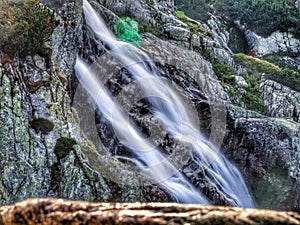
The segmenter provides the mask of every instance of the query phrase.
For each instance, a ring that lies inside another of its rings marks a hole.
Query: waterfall
[[[193,150],[191,153],[193,160],[201,166],[205,166],[208,181],[213,184],[216,190],[223,193],[233,205],[245,207],[254,207],[254,204],[243,179],[237,168],[232,164],[205,139],[201,134],[196,120],[191,114],[187,104],[183,100],[177,92],[168,85],[159,75],[158,71],[147,55],[141,50],[128,43],[118,41],[106,25],[105,23],[88,2],[84,0],[83,5],[86,23],[101,41],[110,54],[122,64],[130,73],[137,82],[145,96],[152,96],[159,97],[149,99],[154,114],[163,123],[164,127],[176,140],[189,144]],[[82,59],[78,58],[75,67],[76,74],[79,80],[86,89],[95,102],[104,117],[112,123],[120,141],[124,145],[128,147],[135,157],[131,160],[138,166],[139,166],[146,176],[154,180],[172,196],[177,201],[187,203],[194,203],[209,204],[208,200],[201,194],[153,144],[150,140],[145,140],[133,122],[130,122],[118,104],[112,100],[110,92],[100,84],[96,77],[96,75]]]

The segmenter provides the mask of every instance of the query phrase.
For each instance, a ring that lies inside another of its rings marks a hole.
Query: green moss
[[[139,22],[139,31],[142,33],[150,33],[157,37],[162,38],[160,39],[165,39],[165,38],[159,31],[155,29],[143,22]]]
[[[277,66],[264,60],[250,56],[240,53],[236,54],[234,54],[233,57],[236,63],[242,65],[248,69],[255,71],[257,71],[263,73],[274,74],[280,71],[280,68]]]
[[[280,67],[274,64],[267,61],[250,56],[240,53],[238,54],[234,54],[233,57],[236,63],[244,66],[247,70],[252,72],[255,73],[264,73],[266,78],[270,79],[287,86],[297,91],[300,91],[300,72],[290,68],[289,66]]]
[[[175,16],[183,22],[186,23],[188,22],[188,18],[187,17],[183,11],[176,11],[175,15],[177,15]]]
[[[196,35],[203,34],[212,37],[213,37],[213,33],[207,30],[196,22],[188,18],[183,11],[176,11],[175,16],[176,14],[176,17],[187,25],[191,31],[192,34],[198,34]]]
[[[77,144],[76,140],[72,138],[62,137],[57,140],[55,147],[54,152],[59,160],[63,158],[72,150],[73,150],[73,146]]]
[[[153,8],[155,5],[154,1],[152,0],[146,0],[146,4],[151,7]]]
[[[37,118],[39,119],[35,119],[30,122],[30,126],[37,132],[41,131],[43,134],[47,134],[51,132],[52,131],[54,127],[54,122],[53,124],[50,120],[43,118]]]
[[[139,33],[139,28],[138,24],[134,19],[127,17],[123,17],[119,19],[119,21],[115,24],[114,29],[116,34],[119,39],[125,41],[132,43],[139,46],[141,43],[142,39]]]

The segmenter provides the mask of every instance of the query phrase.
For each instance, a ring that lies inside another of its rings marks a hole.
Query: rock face
[[[299,52],[300,46],[300,40],[293,37],[293,35],[289,33],[285,32],[283,33],[278,31],[273,33],[268,37],[265,38],[258,35],[254,32],[248,29],[246,29],[240,26],[240,28],[243,32],[246,38],[249,47],[255,55],[260,56],[261,56],[272,53],[285,52],[289,51],[294,52]]]
[[[259,207],[286,210],[300,211],[300,207],[299,203],[300,171],[300,126],[298,123],[278,118],[271,118],[259,116],[239,108],[234,107],[229,110],[228,121],[228,132],[226,136],[223,148],[229,158],[233,160],[238,167],[242,170],[247,183]]]
[[[182,41],[188,41],[189,34],[189,30],[188,26],[173,15],[175,11],[173,1],[155,1],[157,0],[150,1],[140,0],[136,1],[124,0],[118,1],[113,0],[109,1],[99,1],[101,5],[114,12],[123,15],[131,15],[140,22],[142,22],[154,28],[158,31],[162,33],[169,34],[171,38],[178,39]]]
[[[24,59],[4,60],[5,56],[1,52],[0,77],[0,118],[1,124],[0,147],[0,204],[9,204],[31,197],[58,197],[72,199],[95,201],[161,201],[169,200],[167,194],[156,186],[148,185],[141,187],[139,177],[125,172],[129,169],[121,161],[107,155],[104,144],[97,141],[92,144],[89,140],[99,139],[97,131],[84,126],[85,122],[75,109],[84,109],[85,116],[94,121],[95,111],[89,104],[85,94],[82,102],[74,102],[76,81],[73,70],[77,54],[83,55],[89,62],[93,62],[105,52],[85,24],[82,14],[82,2],[73,0],[61,1],[48,1],[43,2],[56,9],[61,22],[47,44],[53,49],[52,60],[53,65],[48,69],[44,59],[38,55]],[[214,17],[205,25],[187,18],[186,23],[176,17],[173,1],[121,0],[101,0],[90,2],[104,17],[111,27],[120,15],[133,16],[140,23],[158,31],[158,36],[163,35],[165,41],[151,34],[143,34],[143,47],[157,65],[162,75],[184,90],[184,94],[195,103],[201,122],[201,128],[206,135],[217,134],[210,140],[219,144],[219,137],[223,137],[222,131],[227,126],[227,132],[223,147],[224,151],[241,169],[259,207],[294,210],[299,211],[300,149],[300,128],[298,123],[276,118],[268,118],[253,112],[230,106],[219,111],[228,112],[227,125],[217,116],[212,116],[213,111],[208,103],[215,100],[227,101],[227,96],[213,72],[211,63],[206,59],[210,59],[223,64],[234,65],[228,45],[228,34],[223,30],[220,21]],[[113,211],[110,218],[116,218],[117,204],[93,205],[50,200],[36,200],[11,207],[1,208],[2,222],[21,223],[30,218],[23,214],[24,208],[36,212],[37,208],[44,209],[44,215],[57,205],[59,213],[47,214],[49,220],[45,224],[53,222],[63,223],[64,217],[68,222],[73,219],[75,225],[79,219],[101,220],[104,205]],[[216,222],[231,222],[233,217],[238,217],[242,224],[255,224],[256,220],[251,217],[254,213],[260,220],[274,224],[277,218],[263,217],[264,211],[218,208],[192,208],[195,206],[161,205],[158,208],[167,214],[169,209],[179,212],[177,207],[187,211],[191,222],[204,215],[203,223]],[[261,87],[266,107],[266,115],[274,117],[288,117],[299,121],[299,94],[271,81],[266,81]],[[262,41],[256,35],[252,46],[262,54],[279,50],[280,46],[299,49],[299,43],[289,37],[274,35],[273,39],[277,40],[276,46],[261,47],[268,39]],[[211,188],[201,177],[202,171],[190,161],[182,170],[200,190]],[[112,151],[118,150],[118,144],[101,118],[97,128],[109,146],[113,146]],[[126,72],[115,73],[109,85],[113,93],[122,87],[122,83],[130,82],[130,76]],[[279,216],[278,220],[297,225],[294,214],[273,212]],[[210,196],[215,204],[228,204],[213,190],[208,190]],[[128,210],[137,214],[134,205],[121,205],[124,209],[121,214],[127,216]],[[162,145],[166,145],[169,152],[175,144],[161,139]],[[151,210],[153,206],[140,204],[138,209]],[[154,119],[149,116],[140,123],[150,124]],[[83,212],[88,209],[95,210],[95,213]],[[139,222],[144,221],[144,217],[137,216]],[[20,210],[18,214],[14,217],[13,210]],[[241,78],[236,77],[241,84],[245,84]],[[279,43],[290,40],[289,45]],[[112,173],[118,181],[113,183]],[[157,215],[155,209],[150,220]],[[175,217],[174,223],[182,217]],[[228,219],[222,219],[225,213]],[[132,222],[129,217],[125,222]]]
[[[211,18],[207,21],[208,27],[208,28],[213,34],[213,40],[207,41],[213,44],[207,45],[208,47],[207,49],[209,53],[210,51],[210,56],[218,62],[218,63],[230,65],[234,65],[234,62],[231,55],[232,55],[232,51],[230,50],[228,46],[229,42],[229,34],[222,26],[221,22],[218,18],[211,14]]]
[[[228,39],[228,33],[221,29],[221,24],[219,20],[212,15],[208,25],[196,21],[189,18],[185,18],[188,22],[184,22],[175,16],[174,0],[166,1],[160,1],[154,0],[148,1],[144,0],[132,1],[126,0],[116,1],[112,0],[110,1],[100,1],[100,4],[117,14],[133,16],[138,22],[145,24],[158,32],[166,38],[170,39],[169,41],[185,47],[194,49],[194,50],[223,64],[228,64],[233,65],[233,60],[231,56],[231,52],[227,45]]]
[[[8,204],[32,197],[59,197],[73,199],[98,200],[104,201],[109,199],[111,194],[108,186],[101,175],[90,168],[82,154],[82,149],[95,149],[82,135],[79,125],[71,105],[67,90],[67,77],[71,76],[78,49],[75,41],[78,37],[76,32],[81,25],[81,1],[66,1],[59,5],[58,15],[61,21],[61,25],[55,32],[49,44],[54,50],[52,57],[52,66],[46,67],[45,59],[38,56],[28,57],[24,59],[17,58],[0,64],[0,77],[1,81],[0,94],[0,118],[1,124],[0,147],[0,169],[1,173],[0,182],[0,204]],[[76,20],[71,20],[76,17]]]
[[[261,97],[264,103],[264,110],[265,115],[272,117],[290,118],[290,119],[300,123],[300,93],[292,90],[289,88],[274,81],[268,80],[262,83],[260,87]]]
[[[44,199],[33,199],[10,206],[0,207],[0,223],[4,225],[27,224],[40,224],[44,225],[53,224],[70,224],[74,225],[79,224],[159,224],[200,224],[198,225],[211,224],[264,225],[272,224],[293,225],[300,225],[300,215],[292,212],[280,212],[264,210],[246,209],[224,207],[193,205],[186,205],[170,203],[98,203],[77,202],[62,200]]]

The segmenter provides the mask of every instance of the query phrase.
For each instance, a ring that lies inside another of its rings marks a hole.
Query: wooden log
[[[9,206],[4,206],[0,208],[0,225],[38,224],[47,225],[54,224],[58,225],[67,224],[73,225],[86,224],[166,224],[174,225],[175,224],[195,224],[199,225],[220,224],[258,225],[266,225],[287,224],[300,225],[300,214],[293,212],[281,212],[268,210],[248,209],[218,206],[189,205],[172,203],[93,203],[78,201],[73,201],[58,199],[28,199],[26,201]]]

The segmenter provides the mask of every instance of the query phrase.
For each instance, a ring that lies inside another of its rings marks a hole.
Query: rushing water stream
[[[158,71],[147,55],[139,49],[128,43],[118,41],[101,18],[87,1],[85,0],[83,4],[85,19],[87,24],[98,38],[102,41],[107,51],[125,67],[137,82],[138,86],[143,92],[145,96],[155,96],[155,98],[148,98],[154,114],[162,123],[167,132],[173,136],[176,140],[189,144],[192,148],[191,157],[201,166],[205,166],[207,178],[206,179],[215,186],[217,191],[223,193],[233,205],[245,207],[255,207],[243,179],[236,167],[232,164],[219,152],[201,135],[197,121],[191,115],[191,111],[186,103],[174,89],[170,87],[167,82],[160,78]],[[164,189],[178,202],[193,203],[210,204],[206,197],[197,190],[178,170],[155,146],[151,140],[145,139],[143,135],[132,121],[130,121],[123,111],[122,107],[115,102],[109,90],[104,87],[97,77],[98,74],[88,68],[89,66],[82,59],[78,58],[75,66],[75,70],[78,78],[95,102],[98,108],[106,119],[112,123],[115,131],[118,135],[119,141],[131,151],[134,158],[130,159],[141,168],[145,175],[153,180]]]

